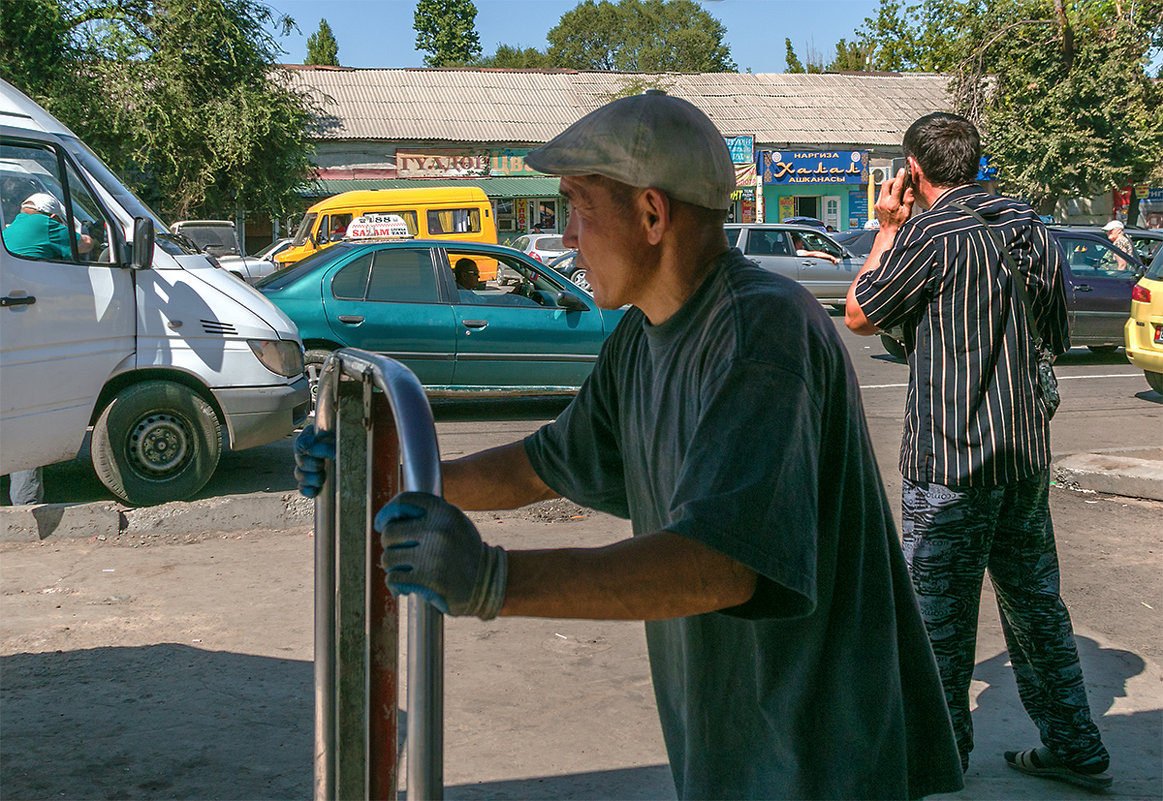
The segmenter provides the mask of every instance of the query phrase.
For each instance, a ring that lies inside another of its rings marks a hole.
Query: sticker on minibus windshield
[[[403,218],[398,215],[381,213],[369,213],[356,217],[347,228],[345,238],[349,240],[378,239],[397,239],[412,238],[407,226]]]

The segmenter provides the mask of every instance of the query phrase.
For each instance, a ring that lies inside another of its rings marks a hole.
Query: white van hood
[[[279,338],[292,341],[299,341],[298,329],[288,317],[263,294],[225,270],[214,268],[201,254],[173,257],[184,270],[198,280],[245,309],[260,319],[276,332]]]

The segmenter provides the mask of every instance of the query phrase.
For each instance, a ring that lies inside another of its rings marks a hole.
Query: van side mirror
[[[155,230],[153,220],[147,217],[135,217],[134,222],[134,237],[130,262],[130,268],[137,270],[151,269],[153,260],[155,240]]]

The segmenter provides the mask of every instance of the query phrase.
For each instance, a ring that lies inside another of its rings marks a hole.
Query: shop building
[[[909,123],[926,113],[948,109],[947,78],[941,75],[844,73],[809,75],[713,73],[622,73],[563,70],[431,69],[357,69],[287,65],[293,84],[313,98],[319,111],[314,132],[318,181],[303,190],[303,206],[341,191],[471,182],[481,187],[492,203],[501,242],[536,229],[563,231],[568,211],[555,179],[527,168],[523,157],[590,111],[617,97],[654,87],[690,101],[707,113],[724,135],[736,167],[737,185],[729,215],[733,221],[775,221],[787,216],[828,217],[840,231],[867,220],[868,181],[900,155],[900,140]],[[247,220],[252,243],[287,231],[288,219],[276,231],[268,221]]]

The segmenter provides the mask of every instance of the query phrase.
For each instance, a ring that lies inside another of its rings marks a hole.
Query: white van
[[[310,401],[297,327],[261,294],[210,262],[167,228],[76,136],[11,84],[0,82],[0,475],[75,458],[89,426],[93,426],[91,452],[96,473],[113,494],[129,504],[145,505],[189,497],[209,481],[224,447],[239,450],[280,439],[306,419]],[[20,211],[30,187],[59,199],[64,220]]]

